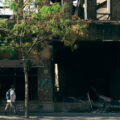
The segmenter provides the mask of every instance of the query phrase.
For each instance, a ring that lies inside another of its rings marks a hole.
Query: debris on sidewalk
[[[120,100],[115,100],[111,98],[104,95],[99,94],[95,89],[96,88],[92,88],[93,92],[95,92],[96,96],[97,96],[97,100],[96,101],[92,100],[89,100],[92,102],[89,104],[92,104],[93,112],[109,112],[116,111],[120,111]],[[90,95],[89,96],[90,98]]]

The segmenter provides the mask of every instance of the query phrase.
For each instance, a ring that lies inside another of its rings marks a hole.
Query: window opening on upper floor
[[[111,0],[97,0],[96,3],[97,4],[96,9],[96,13],[97,15],[96,16],[98,20],[110,20],[111,8],[111,2],[110,4]]]

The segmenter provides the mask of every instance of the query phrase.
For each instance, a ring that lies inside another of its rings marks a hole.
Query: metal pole
[[[85,0],[84,13],[84,19],[87,20],[88,19],[87,12],[87,0]]]
[[[111,9],[111,0],[107,0],[107,10],[109,15],[109,19],[110,21]]]
[[[64,1],[64,0],[61,0],[61,4],[63,7]]]

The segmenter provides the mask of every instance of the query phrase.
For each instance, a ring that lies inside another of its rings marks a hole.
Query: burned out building
[[[90,19],[90,21],[88,29],[88,38],[84,39],[79,42],[79,47],[76,51],[71,52],[69,48],[65,48],[60,44],[54,45],[55,52],[54,55],[54,59],[58,66],[59,91],[56,97],[58,101],[64,101],[81,102],[78,100],[83,100],[90,99],[94,101],[97,101],[98,99],[104,99],[103,102],[107,97],[110,104],[115,103],[117,103],[120,98],[119,89],[120,80],[119,79],[120,76],[119,71],[120,58],[119,51],[120,47],[119,38],[120,40],[119,31],[119,26],[120,28],[119,19],[119,7],[116,7],[117,4],[119,4],[119,1],[109,0],[86,0],[83,2],[84,14],[84,18],[88,23]],[[105,96],[101,98],[99,95]],[[86,107],[83,107],[83,111],[84,109]],[[89,92],[89,97],[88,95]]]
[[[50,46],[42,51],[39,57],[33,56],[29,58],[32,63],[32,67],[29,72],[29,87],[30,111],[49,112],[72,111],[89,111],[91,107],[91,100],[95,101],[98,99],[98,95],[102,95],[114,100],[120,100],[120,86],[119,88],[120,80],[120,56],[119,52],[120,48],[120,36],[119,31],[120,27],[119,18],[119,0],[85,0],[81,2],[84,10],[83,11],[84,18],[86,22],[89,22],[88,32],[88,36],[86,39],[79,41],[79,48],[72,52],[70,48],[64,46],[61,42],[54,41]],[[4,59],[1,58],[0,63],[0,78],[1,98],[5,96],[5,91],[10,88],[11,83],[15,85],[17,97],[17,108],[20,112],[24,110],[24,101],[25,91],[24,87],[25,83],[24,80],[24,76],[22,68],[22,60]],[[6,56],[2,55],[4,58],[8,58]]]

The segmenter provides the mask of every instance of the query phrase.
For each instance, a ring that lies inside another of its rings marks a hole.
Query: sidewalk
[[[27,120],[119,120],[120,118],[120,113],[31,113],[30,116],[31,117]],[[13,114],[0,114],[0,120],[26,120],[24,119],[24,115],[22,112],[22,114],[20,113],[15,114],[17,115]]]

